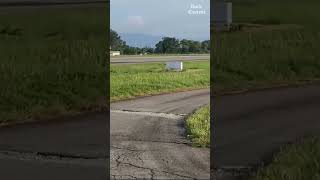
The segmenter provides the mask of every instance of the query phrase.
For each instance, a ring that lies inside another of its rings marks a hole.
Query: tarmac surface
[[[112,179],[209,179],[210,167],[210,153],[208,148],[200,148],[192,147],[190,141],[186,138],[186,134],[184,126],[184,121],[187,117],[187,115],[192,113],[198,108],[210,102],[210,91],[207,89],[203,90],[199,90],[147,97],[126,101],[111,104],[111,173]]]
[[[108,165],[107,160],[109,157],[107,150],[108,137],[107,132],[107,117],[106,113],[89,113],[89,114],[61,119],[54,121],[39,123],[33,123],[0,128],[0,180],[69,180],[73,179],[80,180],[107,180],[107,169]]]
[[[298,138],[320,134],[320,84],[315,84],[298,87],[279,88],[224,96],[214,97],[212,104],[214,110],[213,127],[214,125],[213,144],[211,151],[214,157],[212,163],[216,170],[215,175],[220,179],[241,179],[253,169],[270,161],[273,155],[282,145],[293,142]],[[190,146],[190,141],[186,138],[183,120],[198,107],[209,103],[209,90],[198,90],[193,91],[146,97],[111,104],[111,178],[116,179],[132,179],[137,178],[156,179],[160,178],[183,179],[191,179],[195,178],[208,179],[210,154],[208,149],[195,148]],[[58,180],[71,179],[84,180],[88,179],[97,180],[107,179],[108,158],[107,149],[108,139],[106,113],[91,113],[87,114],[48,122],[26,124],[0,128],[0,179],[30,179],[34,180],[41,179]]]
[[[149,63],[163,62],[172,61],[199,61],[208,60],[210,59],[210,55],[164,55],[160,56],[114,56],[112,57],[111,55],[110,60],[111,64],[130,64]]]
[[[263,164],[268,164],[275,152],[279,151],[281,146],[285,144],[294,142],[299,138],[312,135],[320,135],[320,84],[314,84],[301,87],[295,87],[279,88],[217,97],[213,99],[214,118],[213,122],[214,130],[213,139],[214,145],[210,152],[213,153],[213,165],[218,170],[215,175],[219,175],[219,179],[242,179]]]
[[[23,179],[28,180],[68,180],[72,179],[83,180],[101,180],[108,179],[108,169],[111,165],[111,179],[134,179],[134,177],[150,179],[164,178],[179,179],[192,179],[196,178],[209,179],[209,173],[210,157],[208,148],[193,148],[186,136],[183,122],[187,115],[203,105],[209,103],[209,89],[140,98],[133,100],[117,102],[111,105],[111,164],[109,159],[108,148],[109,141],[107,128],[107,113],[90,113],[57,119],[46,122],[31,123],[5,127],[0,128],[0,179],[17,180]]]

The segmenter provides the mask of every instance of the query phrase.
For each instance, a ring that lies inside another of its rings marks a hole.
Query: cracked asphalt
[[[7,180],[44,180],[68,180],[72,179],[83,180],[103,180],[107,179],[107,159],[109,158],[106,150],[108,142],[107,127],[107,113],[87,113],[89,114],[65,118],[61,118],[48,122],[33,123],[0,128],[0,179]]]
[[[212,103],[214,111],[214,132],[213,137],[214,148],[211,148],[211,153],[215,155],[213,163],[215,168],[219,170],[215,174],[219,174],[218,179],[230,180],[233,179],[246,179],[245,176],[252,174],[255,169],[264,164],[268,164],[272,158],[273,154],[278,151],[282,145],[293,142],[298,138],[313,135],[320,136],[320,84],[314,84],[305,86],[295,87],[277,88],[273,89],[216,97],[214,98]]]
[[[209,179],[210,167],[210,152],[208,148],[195,148],[190,145],[190,141],[186,138],[186,134],[184,126],[184,121],[187,116],[198,108],[210,102],[210,92],[208,88],[203,90],[199,90],[169,94],[147,97],[126,101],[118,102],[111,104],[111,162],[111,179]]]

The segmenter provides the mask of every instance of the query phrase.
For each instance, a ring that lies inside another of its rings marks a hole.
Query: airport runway
[[[220,171],[220,179],[240,179],[240,176],[246,175],[263,163],[269,163],[274,153],[277,152],[282,145],[293,142],[298,138],[308,135],[320,135],[320,85],[316,84],[300,87],[280,88],[223,96],[214,98],[212,103],[214,110],[214,120],[213,124],[214,128],[213,141],[215,145],[212,149],[214,166]]]
[[[186,138],[186,134],[184,126],[184,120],[186,116],[201,106],[209,103],[210,93],[208,89],[200,90],[147,97],[126,101],[111,104],[111,174],[113,179],[209,179],[210,165],[210,154],[208,148],[200,148],[192,147],[189,140]]]
[[[131,64],[150,63],[162,62],[173,61],[178,61],[176,60],[183,61],[201,61],[206,60],[206,61],[210,60],[210,55],[186,55],[176,56],[166,55],[168,56],[162,55],[164,56],[114,56],[110,58],[111,65],[112,64]]]

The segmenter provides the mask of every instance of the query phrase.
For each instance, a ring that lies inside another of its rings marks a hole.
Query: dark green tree
[[[126,45],[125,41],[121,40],[121,38],[116,31],[115,31],[111,29],[110,30],[110,46],[111,50],[118,50],[123,51]]]
[[[189,51],[191,53],[201,53],[201,43],[199,41],[195,41],[191,40],[190,42]]]
[[[207,41],[202,41],[201,44],[201,48],[204,53],[209,53],[210,51],[210,40],[205,40]]]
[[[165,53],[163,54],[172,53],[179,53],[180,48],[180,44],[178,39],[170,37],[164,37],[163,39],[156,44],[156,50],[155,48],[156,53]]]
[[[130,55],[136,55],[137,53],[137,48],[126,45],[123,49],[123,54]]]
[[[180,42],[180,53],[184,54],[189,53],[190,44],[190,40],[184,39],[183,38]]]
[[[142,53],[144,53],[153,54],[155,50],[154,49],[154,48],[149,47],[145,47],[141,49]]]

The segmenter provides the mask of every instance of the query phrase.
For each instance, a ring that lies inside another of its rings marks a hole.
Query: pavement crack
[[[1,155],[5,157],[12,157],[30,159],[53,159],[57,160],[58,159],[62,159],[67,160],[67,159],[90,160],[103,160],[107,159],[107,157],[93,156],[78,155],[70,154],[59,153],[51,152],[36,152],[20,150],[10,150],[6,151],[0,151],[0,155]]]
[[[173,144],[184,145],[191,145],[191,143],[189,142],[184,142],[170,141],[150,141],[146,140],[148,141],[142,140],[133,140],[136,141],[141,141],[155,143],[162,143],[167,144],[165,143],[169,144]]]
[[[93,156],[85,156],[81,155],[65,154],[56,153],[46,152],[37,152],[36,154],[41,156],[52,157],[66,158],[73,159],[104,159],[107,157],[101,158],[103,157]]]
[[[126,175],[134,179],[137,179],[138,180],[138,178],[134,176],[130,175]]]
[[[151,176],[151,180],[154,180],[154,177],[155,173],[153,169],[150,169]]]
[[[168,113],[158,112],[142,111],[138,111],[122,109],[123,110],[110,110],[111,113],[115,113],[132,114],[146,116],[156,117],[160,117],[170,119],[179,119],[183,118],[188,115],[186,114],[180,114]]]
[[[136,139],[131,139],[127,141],[136,142],[145,142],[156,143],[171,144],[186,145],[192,145],[192,143],[188,141],[183,142],[177,141],[168,141],[152,140]],[[118,149],[122,149],[126,150],[126,149],[126,148],[115,148]],[[135,150],[129,149],[127,149],[127,150],[131,151],[130,150],[135,152]],[[144,151],[142,150],[137,150],[136,151],[140,151]],[[149,151],[151,150],[147,150],[145,151]]]
[[[135,149],[120,147],[114,146],[110,146],[111,150],[113,147],[114,149],[123,150],[135,152],[145,152],[149,150],[146,150]]]
[[[116,167],[118,168],[121,163],[120,159],[121,157],[122,156],[118,155],[115,161],[116,161]]]
[[[191,179],[195,180],[198,179],[190,176],[182,175],[177,173],[161,170],[159,170],[151,168],[140,166],[130,163],[126,162],[122,162],[117,159],[116,158],[117,163],[126,165],[131,166],[135,168],[147,170],[150,172],[150,179],[153,180],[155,179],[156,172],[160,173],[164,173],[169,174],[174,176],[178,176],[178,177]]]

